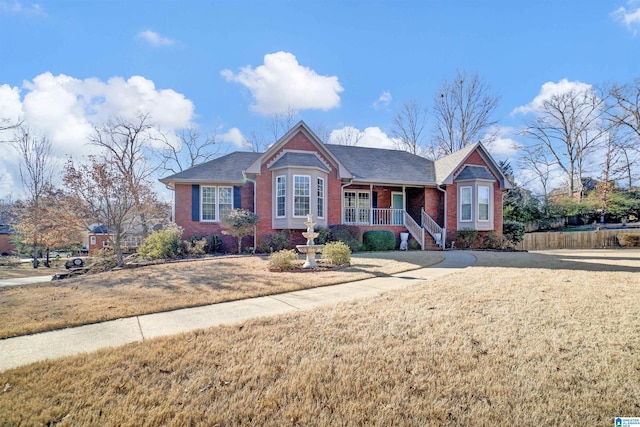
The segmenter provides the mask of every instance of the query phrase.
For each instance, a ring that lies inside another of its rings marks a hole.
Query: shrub
[[[223,234],[233,236],[237,238],[238,246],[238,254],[242,253],[242,238],[246,236],[254,234],[255,227],[258,222],[258,216],[254,213],[245,209],[234,209],[227,216],[222,219]]]
[[[487,233],[478,233],[476,237],[475,241],[472,245],[472,247],[487,249],[496,249],[502,247],[502,241],[494,231],[491,231]]]
[[[620,246],[627,247],[639,247],[640,245],[640,234],[621,233],[616,236],[620,245]]]
[[[370,251],[380,251],[391,250],[395,249],[396,245],[396,237],[391,231],[387,230],[368,230],[363,235],[363,243],[365,250]]]
[[[206,238],[199,238],[193,237],[183,243],[185,243],[182,249],[183,255],[194,256],[202,256],[206,254],[206,250],[207,240]]]
[[[330,241],[341,241],[345,243],[349,247],[352,252],[356,252],[361,250],[362,246],[361,239],[361,234],[360,230],[357,226],[345,225],[340,224],[338,225],[333,225],[329,227],[331,232]]]
[[[314,241],[318,244],[325,244],[329,242],[331,242],[331,230],[328,228],[323,227],[319,227],[319,228],[315,230],[318,232],[318,237]]]
[[[350,263],[350,259],[351,251],[347,245],[340,241],[336,242],[332,242],[325,244],[322,253],[322,258],[328,260],[332,264],[337,265],[341,265]]]
[[[298,255],[295,250],[289,249],[284,249],[273,253],[269,256],[268,263],[269,269],[276,270],[284,271],[291,270],[295,268],[295,263],[298,259]]]
[[[420,250],[422,249],[420,244],[414,237],[410,235],[409,237],[408,244],[408,250]]]
[[[266,234],[260,237],[260,240],[257,247],[257,251],[263,253],[270,253],[280,251],[284,249],[289,249],[291,246],[291,230],[283,230],[278,233],[272,234]]]
[[[457,248],[466,249],[470,248],[476,240],[477,236],[477,231],[469,229],[459,230],[456,234],[455,241],[455,245]]]
[[[220,236],[213,234],[205,236],[195,236],[189,239],[191,244],[196,240],[200,240],[205,239],[206,241],[204,248],[204,253],[209,254],[218,254],[223,252],[222,247],[223,249],[223,242]]]
[[[182,229],[175,227],[173,228],[168,228],[152,232],[143,242],[141,246],[136,250],[139,254],[145,257],[153,259],[174,258],[179,254],[179,247],[182,235]]]
[[[525,233],[525,227],[523,223],[515,221],[504,221],[503,224],[503,237],[505,241],[514,246],[523,241]]]

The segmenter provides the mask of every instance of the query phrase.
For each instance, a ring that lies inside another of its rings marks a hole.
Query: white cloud
[[[363,147],[394,149],[396,148],[396,143],[395,139],[390,137],[378,127],[370,127],[366,128],[362,131],[352,126],[346,126],[341,129],[333,130],[329,136],[329,143],[333,144],[352,145]]]
[[[490,153],[495,157],[505,158],[513,156],[518,153],[518,151],[522,149],[522,145],[512,138],[517,132],[516,129],[509,127],[494,127],[489,130],[488,134],[494,138],[486,138],[487,141],[486,146]]]
[[[0,13],[11,13],[33,15],[47,16],[44,10],[40,5],[36,3],[27,5],[23,5],[21,2],[15,1],[11,2],[5,1],[0,1]]]
[[[540,111],[545,101],[549,100],[554,96],[569,92],[572,90],[581,91],[585,91],[591,89],[592,85],[577,81],[570,81],[566,79],[563,79],[558,82],[547,82],[543,84],[539,93],[529,104],[515,108],[511,113],[512,115],[517,114],[526,114]]]
[[[91,133],[94,125],[104,123],[110,119],[119,118],[130,121],[136,120],[136,116],[141,113],[149,113],[151,121],[157,128],[151,130],[151,134],[161,131],[170,135],[173,130],[185,128],[190,125],[194,114],[194,104],[182,95],[170,89],[157,89],[152,81],[140,76],[134,76],[126,80],[120,77],[111,78],[106,82],[93,78],[83,80],[64,75],[53,76],[49,71],[37,76],[31,81],[25,81],[21,89],[4,85],[0,85],[0,117],[13,118],[21,117],[34,133],[48,137],[52,145],[52,152],[61,159],[66,155],[76,156],[88,153],[95,148],[87,145],[87,138]],[[15,167],[7,164],[4,169],[15,171]],[[14,176],[13,180],[19,182],[18,178]],[[21,101],[20,94],[24,94]],[[10,160],[3,159],[6,163]]]
[[[222,70],[221,74],[227,81],[239,83],[250,90],[254,101],[251,108],[260,114],[269,115],[293,110],[318,109],[325,111],[340,106],[340,93],[344,90],[338,81],[337,76],[321,76],[310,68],[300,65],[293,54],[283,51],[264,55],[264,64],[259,66],[254,69],[250,66],[243,67],[236,75],[229,69]]]
[[[175,40],[163,36],[158,33],[148,29],[138,33],[138,37],[146,41],[152,45],[157,46],[171,46],[175,44]]]
[[[611,16],[617,21],[625,25],[635,36],[640,28],[640,2],[636,1],[627,1],[627,7],[621,7],[611,13]]]
[[[226,132],[222,134],[218,135],[218,137],[221,141],[231,143],[236,146],[240,148],[245,148],[247,144],[246,140],[239,129],[237,127],[233,127]]]
[[[392,100],[392,97],[390,91],[383,91],[381,95],[379,97],[372,105],[374,109],[378,109],[382,107],[388,107]]]

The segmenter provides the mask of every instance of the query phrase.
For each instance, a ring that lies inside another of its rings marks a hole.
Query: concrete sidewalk
[[[21,278],[7,279],[0,280],[0,287],[16,286],[30,284],[35,283],[48,282],[52,280],[53,274],[52,275],[40,276],[34,276]]]
[[[339,302],[376,295],[387,291],[432,281],[475,264],[476,260],[472,254],[461,251],[446,251],[444,260],[434,266],[397,274],[387,277],[372,278],[343,284],[314,288],[199,307],[184,309],[126,318],[94,324],[0,340],[0,372],[39,361],[73,355],[109,347],[114,347],[133,342],[227,324],[231,324],[255,318],[270,316],[334,304]]]

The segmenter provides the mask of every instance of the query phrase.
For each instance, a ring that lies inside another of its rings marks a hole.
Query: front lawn
[[[0,425],[220,425],[300,426],[367,425],[504,425],[527,426],[569,425],[610,426],[616,416],[637,416],[640,412],[640,299],[640,250],[618,251],[571,251],[544,253],[504,253],[476,252],[478,265],[436,280],[416,281],[412,287],[338,305],[188,333],[19,368],[0,374],[4,390],[0,396]]]
[[[339,269],[319,272],[278,273],[268,271],[267,258],[257,256],[230,256],[164,264],[82,276],[65,280],[24,286],[0,288],[0,338],[26,334],[138,315],[240,299],[353,281],[381,275],[387,275],[431,265],[441,261],[444,257],[441,252],[395,251],[396,252],[362,253],[353,255],[351,266]]]

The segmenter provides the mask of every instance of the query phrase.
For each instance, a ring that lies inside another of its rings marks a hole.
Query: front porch
[[[419,222],[414,219],[405,209],[393,208],[360,208],[346,207],[343,213],[343,223],[347,225],[354,225],[368,228],[373,227],[390,228],[395,234],[397,227],[403,227],[417,240],[423,251],[428,245],[427,240],[430,235],[436,245],[444,249],[446,230],[438,225],[423,209],[421,209]]]

